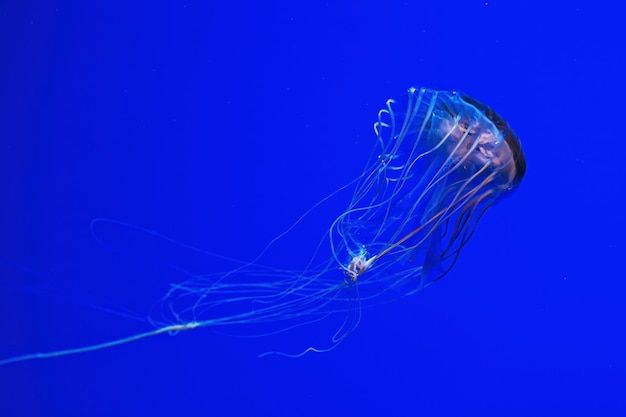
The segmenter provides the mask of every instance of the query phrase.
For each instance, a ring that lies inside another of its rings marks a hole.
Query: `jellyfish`
[[[260,355],[277,354],[296,356],[333,349],[359,325],[363,308],[414,294],[445,276],[452,269],[462,249],[469,241],[486,210],[518,187],[526,171],[526,164],[520,141],[508,123],[488,106],[462,93],[411,87],[402,103],[389,98],[374,123],[375,145],[362,173],[355,179],[314,206],[318,206],[340,191],[352,189],[352,196],[346,209],[331,224],[307,265],[298,271],[263,264],[260,260],[266,251],[291,231],[309,212],[305,213],[292,227],[272,240],[257,258],[248,262],[232,260],[237,266],[226,272],[192,276],[188,280],[172,285],[147,318],[154,328],[145,332],[98,344],[47,352],[26,354],[0,359],[0,365],[36,359],[56,357],[99,350],[166,333],[171,334],[201,328],[269,323],[276,326],[266,333],[278,333],[321,321],[333,315],[341,314],[343,318],[326,347],[311,346],[297,353],[267,352]],[[168,239],[152,231],[109,219],[93,219],[92,226],[108,223],[134,228],[161,238]]]

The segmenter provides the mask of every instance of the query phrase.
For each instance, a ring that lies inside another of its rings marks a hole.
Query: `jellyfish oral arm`
[[[101,350],[111,347],[125,344],[150,337],[165,333],[175,334],[182,331],[195,329],[202,324],[198,322],[191,322],[184,324],[179,324],[167,326],[154,330],[115,340],[94,345],[48,352],[36,353],[13,357],[8,359],[0,360],[0,366],[6,365],[12,363],[27,361],[31,360],[58,357]]]
[[[355,255],[350,263],[344,269],[346,275],[349,280],[349,283],[356,283],[359,276],[365,272],[372,264],[376,258],[376,257],[367,258],[367,252],[363,249],[359,254]]]

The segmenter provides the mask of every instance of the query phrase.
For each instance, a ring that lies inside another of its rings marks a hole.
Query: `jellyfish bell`
[[[211,254],[215,258],[229,261],[237,265],[232,271],[191,276],[186,281],[171,285],[155,311],[147,319],[155,328],[142,333],[87,346],[10,357],[0,360],[0,366],[28,360],[63,356],[99,350],[166,333],[172,334],[200,328],[251,327],[275,323],[276,328],[264,334],[276,334],[323,321],[338,314],[343,317],[324,348],[313,346],[291,356],[298,356],[311,351],[328,351],[336,346],[359,325],[361,307],[392,301],[415,293],[446,275],[451,269],[487,209],[517,188],[526,172],[526,163],[519,139],[505,120],[489,107],[462,93],[410,87],[405,102],[387,101],[374,125],[376,144],[360,177],[318,203],[285,232],[277,236],[255,260],[246,262]],[[260,259],[276,242],[292,235],[295,228],[311,211],[350,186],[354,189],[348,206],[331,224],[323,240],[327,253],[319,245],[301,271],[265,265]],[[130,227],[160,239],[171,240],[157,233],[131,225]],[[102,223],[123,225],[116,221],[97,219]],[[180,246],[191,250],[200,251],[185,245]]]
[[[461,99],[465,102],[471,105],[492,123],[496,130],[494,133],[491,126],[487,127],[488,132],[479,145],[479,149],[485,156],[485,161],[490,160],[493,165],[493,169],[500,170],[503,174],[507,174],[508,178],[503,178],[502,184],[509,191],[515,189],[520,183],[525,174],[526,168],[526,162],[522,150],[520,140],[508,123],[492,109],[480,102],[466,95],[461,95]]]
[[[331,238],[338,263],[343,255],[350,258],[345,271],[352,281],[362,280],[361,275],[374,272],[387,284],[403,287],[406,294],[410,294],[441,278],[452,268],[461,250],[473,233],[480,218],[489,207],[518,186],[525,173],[526,165],[519,140],[506,121],[490,108],[465,94],[412,87],[404,104],[389,99],[375,126],[379,155],[371,160],[360,181],[348,210],[335,221]]]

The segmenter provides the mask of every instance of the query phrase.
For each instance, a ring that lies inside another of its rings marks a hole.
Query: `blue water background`
[[[491,106],[507,119],[522,139],[529,170],[519,190],[487,213],[453,271],[440,282],[412,297],[364,311],[360,328],[331,352],[292,359],[275,356],[256,358],[267,349],[292,351],[312,345],[326,346],[337,323],[314,324],[286,337],[242,338],[202,329],[172,337],[165,335],[93,353],[13,364],[0,368],[0,416],[263,415],[269,416],[400,415],[441,416],[626,416],[626,360],[624,244],[625,157],[623,97],[626,69],[622,12],[597,2],[458,1],[454,2],[43,2],[13,1],[0,5],[0,316],[2,357],[99,343],[151,329],[151,324],[95,309],[107,300],[145,317],[173,283],[185,280],[185,274],[170,267],[173,263],[196,275],[234,268],[228,262],[124,228],[102,227],[98,236],[118,252],[99,244],[89,227],[92,218],[110,218],[158,231],[178,242],[248,261],[311,206],[360,174],[374,145],[373,122],[388,97],[399,98],[410,85],[460,90]],[[302,268],[332,220],[348,206],[350,194],[321,206],[267,261],[284,268]],[[242,335],[255,335],[252,325]]]

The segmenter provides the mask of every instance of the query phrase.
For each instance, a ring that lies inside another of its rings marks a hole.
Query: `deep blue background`
[[[184,278],[162,264],[175,262],[197,273],[214,272],[218,262],[210,257],[141,239],[141,235],[105,229],[107,242],[134,253],[128,257],[99,246],[88,227],[94,217],[108,217],[154,229],[181,242],[242,259],[250,259],[312,205],[359,174],[374,143],[372,123],[387,98],[400,96],[411,85],[461,90],[492,106],[509,121],[523,141],[529,172],[517,193],[488,212],[451,274],[415,297],[365,311],[359,330],[332,352],[293,359],[255,357],[266,347],[263,339],[232,338],[204,329],[173,337],[163,336],[89,354],[14,364],[0,368],[0,416],[225,415],[394,415],[485,416],[626,415],[625,276],[623,266],[626,191],[623,96],[626,52],[621,12],[594,2],[568,2],[558,7],[524,1],[282,3],[274,2],[14,2],[0,5],[0,345],[2,356],[98,343],[150,329],[150,324],[94,310],[90,293],[146,315],[172,283]],[[347,203],[328,205],[289,238],[289,249],[273,255],[275,264],[296,268]],[[333,327],[311,326],[308,343],[326,342]]]

